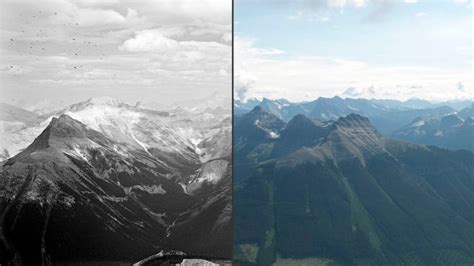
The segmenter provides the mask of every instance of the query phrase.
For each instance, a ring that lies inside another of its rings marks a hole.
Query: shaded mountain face
[[[34,138],[41,132],[41,129],[36,130],[36,125],[41,124],[42,118],[37,114],[18,107],[13,106],[8,104],[0,103],[0,161],[3,161],[18,153],[22,149],[29,145]],[[47,127],[45,123],[42,128]]]
[[[474,116],[474,103],[470,106],[465,108],[459,111],[458,115],[465,119],[469,118],[473,118]]]
[[[474,151],[474,128],[473,117],[465,115],[468,112],[461,114],[451,114],[438,119],[417,118],[408,125],[394,132],[392,135],[395,138],[415,143],[433,145],[454,150],[463,149]],[[464,115],[468,118],[463,119],[460,115]]]
[[[466,151],[452,151],[395,141],[382,137],[368,119],[359,115],[352,114],[320,127],[311,124],[311,120],[302,116],[296,117],[279,132],[280,136],[271,142],[255,145],[252,151],[235,149],[235,156],[252,158],[253,166],[245,165],[247,171],[236,171],[242,167],[237,160],[234,188],[234,258],[237,265],[270,265],[275,262],[291,262],[297,264],[332,263],[336,265],[469,265],[474,263],[474,217],[472,212],[474,204],[474,154]],[[299,133],[292,138],[284,139],[286,130]],[[286,152],[274,152],[277,146],[286,146]],[[267,148],[266,154],[256,153],[263,145]],[[307,141],[313,136],[313,142]]]
[[[21,122],[27,124],[33,123],[37,122],[40,118],[40,116],[33,112],[28,111],[24,109],[7,104],[3,103],[0,103],[0,121],[13,122]]]
[[[236,142],[237,146],[240,142],[245,143],[250,143],[262,141],[262,140],[275,138],[278,136],[278,132],[285,126],[285,123],[273,114],[268,112],[264,111],[262,107],[257,106],[249,113],[239,117],[235,117],[235,133],[237,137]]]
[[[263,111],[262,107],[257,106],[250,112],[244,115],[234,117],[234,124],[233,128],[234,132],[233,146],[234,152],[234,162],[240,166],[235,168],[233,178],[242,176],[241,172],[245,172],[252,169],[246,166],[251,166],[261,159],[269,155],[270,148],[273,144],[273,140],[278,138],[280,131],[284,128],[285,123],[273,114]]]
[[[279,138],[275,143],[271,154],[274,156],[284,155],[297,150],[303,147],[311,147],[321,142],[326,136],[332,126],[332,122],[325,122],[325,123],[312,120],[303,115],[297,115],[291,119],[285,127],[279,134]]]
[[[4,162],[0,169],[0,249],[1,265],[8,262],[30,264],[99,261],[115,263],[123,262],[129,263],[138,261],[162,250],[180,250],[191,256],[198,255],[213,258],[227,258],[231,256],[231,245],[228,240],[231,236],[231,165],[230,154],[211,151],[208,146],[198,150],[187,136],[188,132],[180,133],[158,120],[137,119],[130,123],[137,110],[111,101],[96,101],[69,108],[69,114],[53,118],[44,131],[23,151]],[[229,127],[223,123],[220,127],[199,132],[212,139]],[[161,113],[139,111],[145,116],[166,116]],[[188,122],[179,125],[184,129]],[[169,139],[172,143],[162,143]],[[116,113],[118,106],[121,113]]]

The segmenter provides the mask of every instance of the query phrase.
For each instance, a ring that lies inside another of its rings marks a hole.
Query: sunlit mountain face
[[[234,116],[234,265],[413,265],[468,265],[474,263],[474,218],[472,208],[474,201],[474,175],[472,145],[472,134],[467,138],[472,118],[469,107],[456,110],[452,107],[432,104],[417,108],[394,101],[332,98],[303,103],[293,103],[283,100],[268,100],[247,102],[255,107]],[[236,103],[236,109],[247,103]]]

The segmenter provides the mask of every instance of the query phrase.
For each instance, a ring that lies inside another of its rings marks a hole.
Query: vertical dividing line
[[[234,180],[235,163],[234,158],[234,125],[235,127],[234,120],[234,11],[235,9],[234,0],[230,0],[232,1],[231,12],[231,30],[232,40],[231,45],[232,45],[231,49],[232,53],[231,58],[231,79],[232,77],[231,86],[232,86],[231,93],[232,93],[231,98],[231,121],[232,125],[231,132],[231,159],[232,163],[231,180],[231,190],[232,204],[231,225],[232,225],[231,232],[231,242],[232,240],[231,247],[232,247],[231,262],[233,265],[234,254],[235,250],[234,239],[235,226],[234,211]]]

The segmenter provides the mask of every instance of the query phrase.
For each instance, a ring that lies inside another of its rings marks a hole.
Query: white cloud
[[[365,5],[367,1],[363,0],[327,0],[328,6],[333,7],[342,8],[348,6],[361,7]]]
[[[157,23],[173,24],[192,23],[199,21],[203,21],[221,24],[229,24],[232,8],[232,2],[228,0],[215,1],[217,0],[183,1],[168,0],[152,1],[121,0],[121,4],[132,6],[140,11],[149,19]]]
[[[78,6],[89,7],[96,7],[101,6],[101,7],[105,6],[109,6],[119,4],[120,1],[118,0],[73,0],[72,2],[78,5]]]
[[[133,38],[125,41],[119,48],[120,50],[132,52],[151,52],[153,51],[158,52],[162,52],[168,50],[172,50],[176,49],[180,45],[178,41],[166,37],[162,34],[160,30],[144,30],[136,33],[136,36]]]
[[[413,4],[418,2],[418,0],[404,0],[404,2],[409,4]]]
[[[412,66],[385,66],[370,64],[366,62],[327,57],[309,56],[301,56],[277,57],[254,51],[269,50],[273,49],[256,48],[253,41],[235,37],[235,74],[236,78],[235,97],[241,99],[256,97],[279,98],[286,98],[293,101],[310,100],[322,96],[330,97],[344,94],[348,95],[381,98],[406,99],[414,97],[421,98],[439,99],[472,98],[471,90],[464,90],[454,89],[461,80],[464,88],[472,88],[472,76],[468,71],[439,69],[434,67]]]
[[[76,21],[81,26],[87,26],[85,27],[100,25],[119,24],[125,22],[125,17],[113,10],[94,9],[90,8],[82,8],[78,9]]]
[[[292,20],[305,20],[309,22],[318,22],[325,23],[331,20],[334,15],[342,12],[346,8],[359,8],[366,7],[369,1],[367,0],[319,0],[315,1],[311,0],[301,0],[299,1],[290,1],[293,5],[288,9],[292,10],[295,9],[296,11],[288,16],[287,15],[287,19]]]

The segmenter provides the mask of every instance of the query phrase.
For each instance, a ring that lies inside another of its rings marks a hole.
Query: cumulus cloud
[[[179,43],[177,41],[166,37],[158,30],[144,30],[136,33],[136,36],[133,38],[125,41],[118,49],[133,52],[153,52],[151,51],[162,52],[168,50],[173,50],[179,47]]]
[[[375,88],[373,87],[375,86],[369,86],[371,87],[363,88],[350,87],[345,90],[345,91],[341,93],[341,96],[345,97],[356,98],[372,98],[377,97],[377,93]]]
[[[235,94],[235,98],[244,101],[247,99],[247,94],[256,81],[256,77],[247,72],[239,70],[237,75],[236,73],[235,77],[234,86]]]

